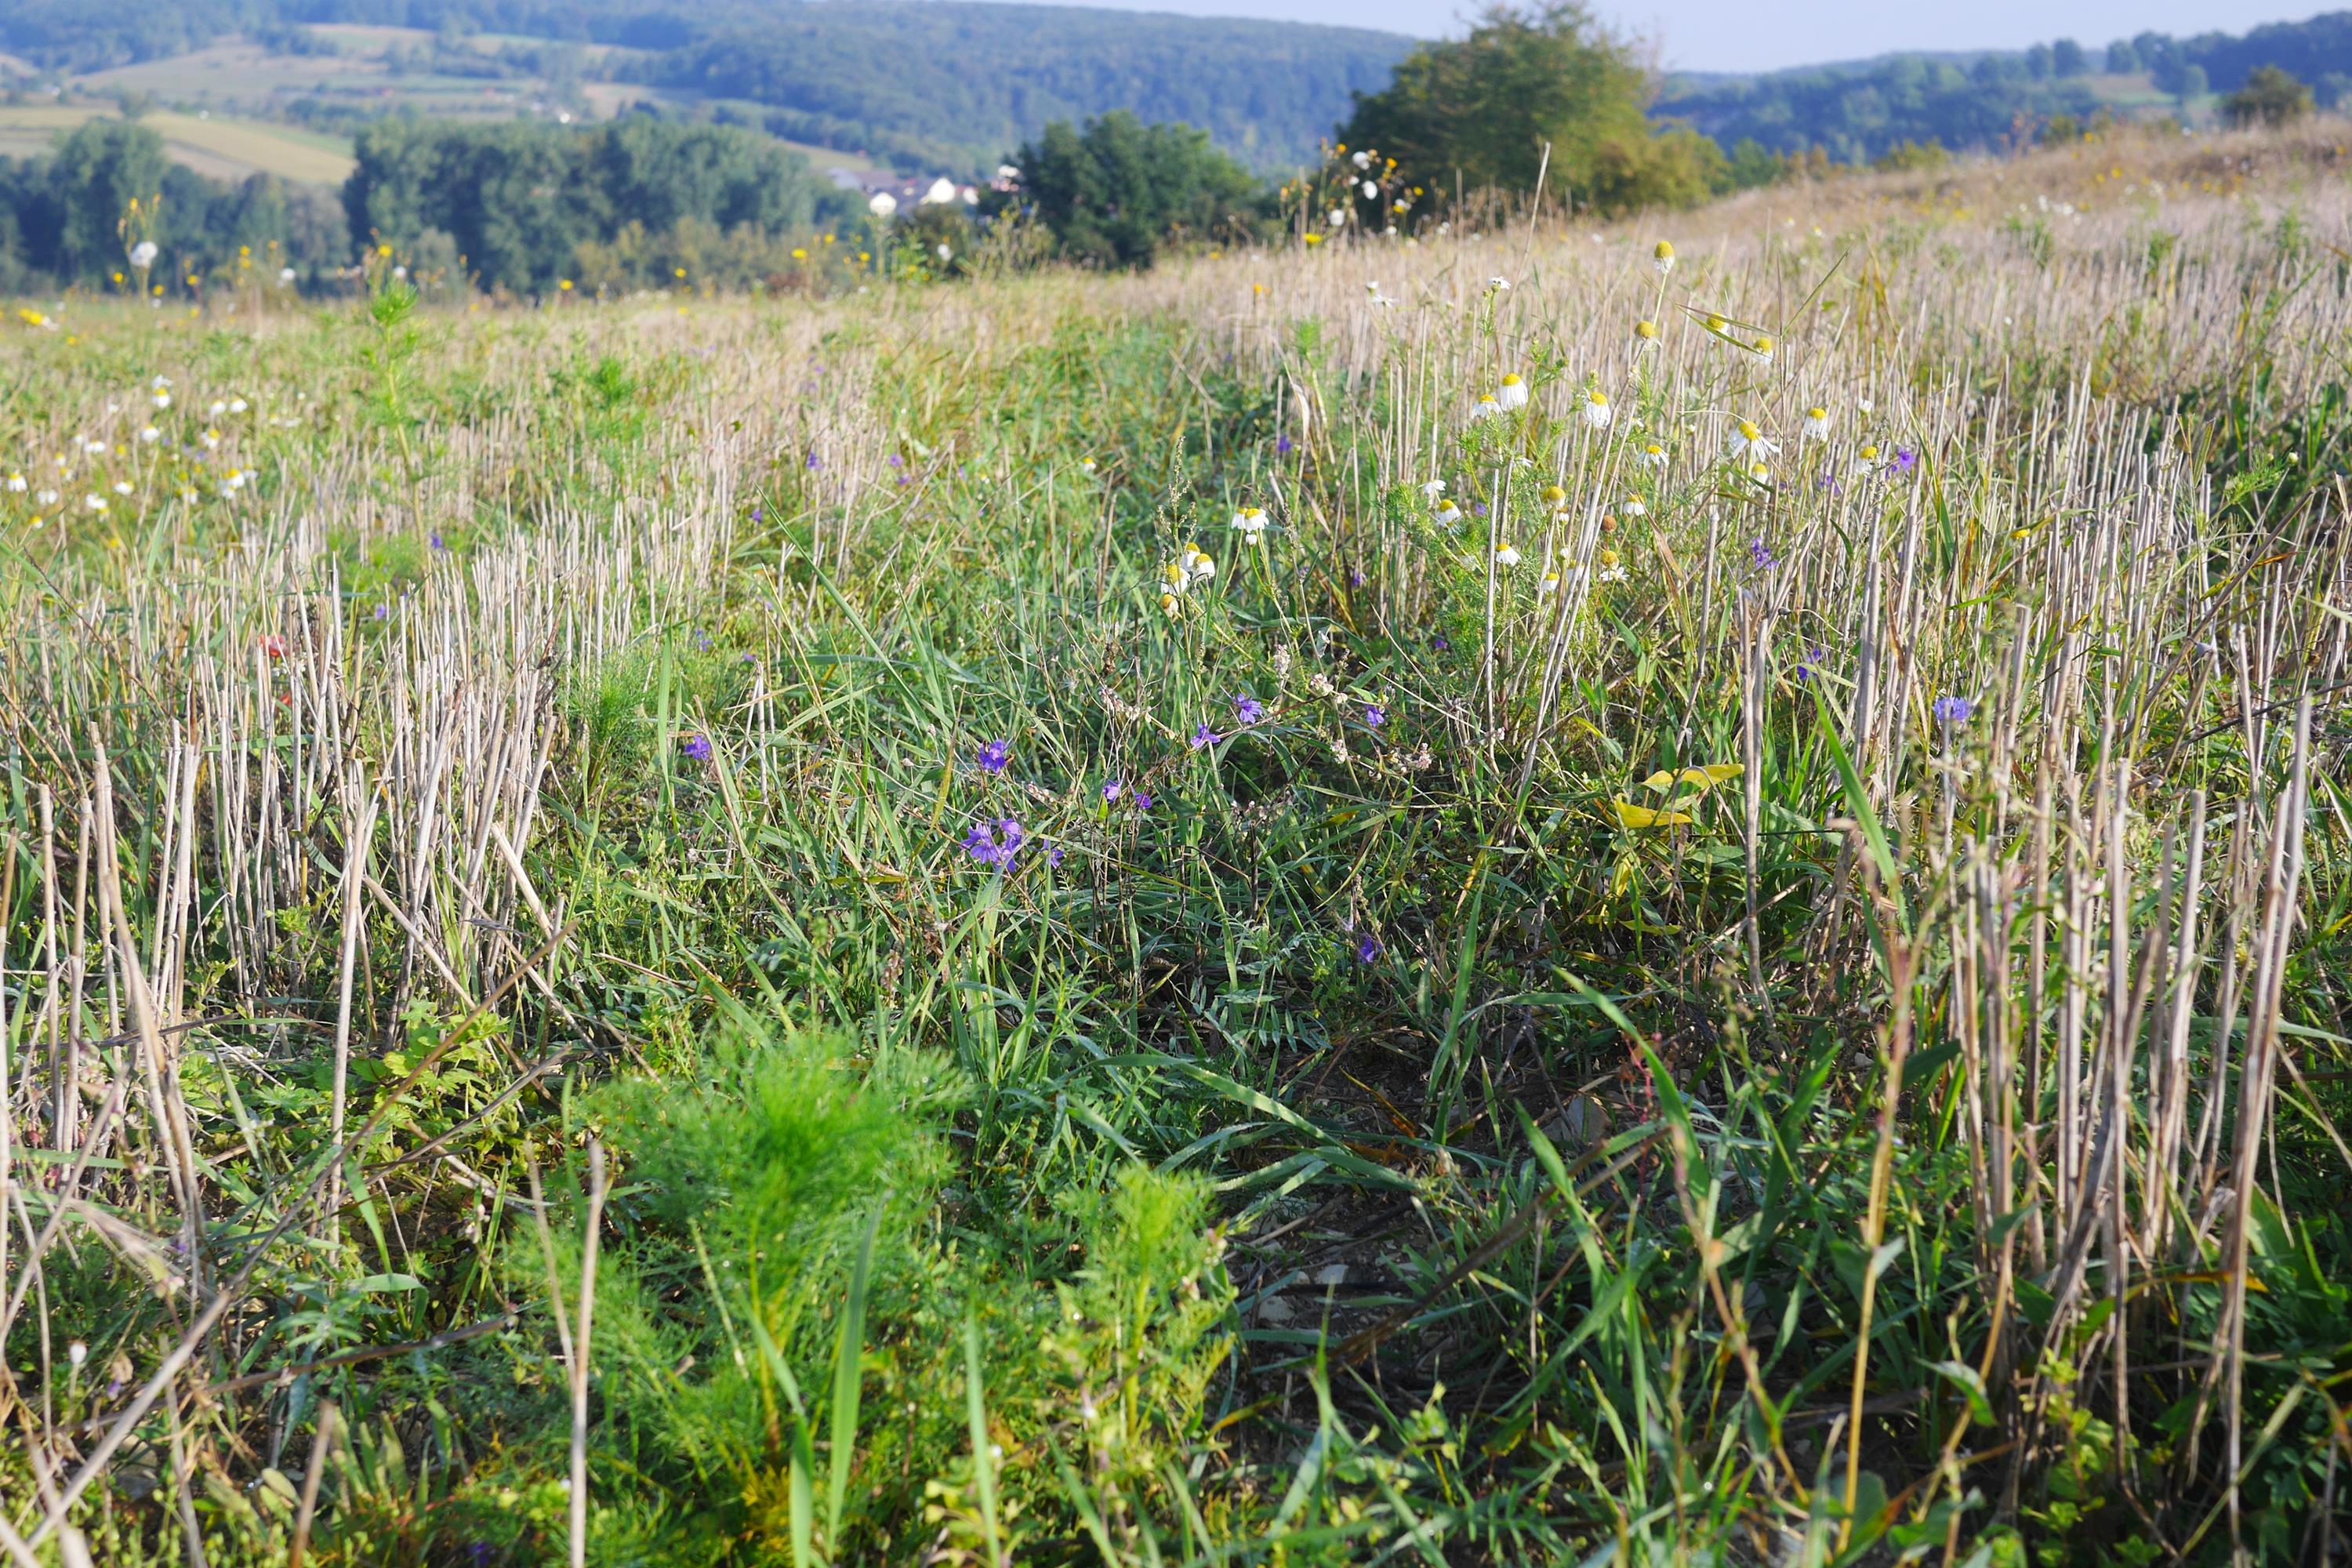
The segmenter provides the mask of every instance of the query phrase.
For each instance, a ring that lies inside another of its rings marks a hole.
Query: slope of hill
[[[1350,93],[1380,87],[1412,41],[1396,34],[1296,24],[935,0],[851,5],[721,3],[695,6],[645,0],[199,0],[162,12],[124,0],[0,0],[0,37],[42,70],[135,76],[152,92],[156,77],[233,37],[270,58],[261,75],[317,81],[327,100],[354,86],[349,64],[383,41],[353,37],[360,27],[425,28],[408,47],[404,73],[415,88],[429,76],[439,96],[417,107],[435,114],[504,101],[509,114],[554,96],[530,84],[555,87],[572,102],[590,80],[631,86],[637,97],[730,101],[731,117],[756,119],[779,136],[883,156],[904,165],[980,173],[1054,119],[1079,120],[1124,108],[1149,121],[1181,120],[1207,130],[1224,149],[1266,170],[1307,158],[1348,109]],[[384,84],[370,83],[372,113],[391,107]],[[203,85],[232,89],[237,82],[217,75]],[[548,45],[584,44],[547,59]]]
[[[1958,55],[1901,54],[1745,77],[1692,74],[1669,79],[1655,108],[1658,114],[1682,120],[1729,147],[1748,139],[1772,153],[1795,153],[1817,146],[1845,161],[1874,157],[1905,142],[1935,142],[1955,150],[1995,147],[2034,132],[2053,117],[2171,110],[2195,117],[2210,110],[2209,95],[2233,89],[2257,67],[2274,66],[2315,87],[2322,105],[2332,105],[2352,89],[2352,12],[2333,12],[2298,22],[2265,25],[2241,36],[2212,32],[2181,39],[2151,31],[2088,50],[2067,39],[2029,49]]]

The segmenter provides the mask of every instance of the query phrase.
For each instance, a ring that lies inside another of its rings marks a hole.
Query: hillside
[[[870,155],[900,167],[980,174],[1054,119],[1081,120],[1123,107],[1147,121],[1183,121],[1207,130],[1227,151],[1265,171],[1311,159],[1356,92],[1381,87],[1411,40],[1375,31],[1233,19],[924,0],[859,4],[662,5],[652,0],[590,0],[572,5],[415,0],[200,0],[163,12],[126,1],[0,0],[0,36],[37,69],[93,90],[136,89],[170,102],[206,101],[278,114],[358,118],[405,106],[425,114],[607,113],[632,104],[754,122],[784,139]]]
[[[2256,67],[2278,67],[2315,88],[2321,106],[2333,106],[2352,89],[2352,12],[2333,12],[2298,22],[2265,25],[2241,36],[2214,32],[2181,38],[2148,31],[2097,47],[2063,39],[2021,51],[1989,51],[1962,55],[1909,53],[1743,77],[1716,73],[1672,78],[1664,85],[1654,112],[1689,123],[1729,148],[1748,140],[1770,153],[1795,153],[1818,146],[1843,162],[1875,157],[1901,143],[1935,142],[1953,150],[1994,150],[2031,137],[2055,115],[2083,120],[2105,110],[2120,117],[2168,111],[2195,122],[2211,119],[2214,97],[2236,88]]]

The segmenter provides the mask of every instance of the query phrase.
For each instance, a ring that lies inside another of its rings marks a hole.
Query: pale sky
[[[1595,0],[1596,9],[1612,23],[1657,41],[1666,67],[1702,70],[1764,70],[1914,49],[2020,48],[2059,37],[2072,37],[2090,48],[2148,29],[2182,35],[2211,30],[2239,32],[2266,21],[2302,19],[2330,7],[2324,4],[2237,5],[2223,0],[1979,0],[1965,5],[1885,5],[1840,0],[1803,6],[1759,5],[1754,0]],[[1477,7],[1440,0],[1077,0],[1117,8],[1319,22],[1433,37],[1462,30]]]

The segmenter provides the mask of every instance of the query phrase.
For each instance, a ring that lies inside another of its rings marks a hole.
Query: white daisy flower
[[[1738,422],[1732,445],[1733,455],[1746,462],[1752,463],[1770,457],[1778,450],[1777,444],[1762,435],[1758,426],[1749,421],[1744,419]]]
[[[30,486],[25,476],[18,472],[12,472],[7,476],[6,488],[10,493],[25,493]]]
[[[1675,253],[1671,242],[1663,239],[1655,243],[1653,252],[1653,265],[1655,271],[1662,277],[1671,273],[1675,264]]]
[[[1637,518],[1645,516],[1647,512],[1646,504],[1637,496],[1628,496],[1620,509],[1629,517]]]
[[[1232,528],[1242,534],[1245,542],[1255,543],[1261,542],[1261,537],[1267,525],[1267,518],[1263,509],[1255,507],[1243,507],[1234,514],[1231,524]]]
[[[1668,456],[1662,445],[1653,442],[1645,445],[1638,456],[1638,461],[1644,467],[1654,472],[1662,471],[1668,466]]]
[[[108,510],[109,503],[103,496],[93,492],[87,495],[85,499],[86,509],[92,513],[102,513]]]
[[[1814,439],[1823,439],[1827,437],[1830,426],[1830,419],[1827,410],[1820,405],[1809,409],[1803,420],[1802,432],[1805,437]]]
[[[1522,378],[1515,373],[1504,375],[1496,401],[1506,410],[1515,410],[1525,406],[1528,400],[1528,391]]]
[[[1434,503],[1446,489],[1446,481],[1438,478],[1423,483],[1421,488],[1425,498]]]
[[[129,481],[116,481],[111,488],[117,495],[127,497],[133,493],[133,487]]]
[[[140,432],[140,439],[144,443],[152,444],[160,439],[161,434],[160,429],[151,424],[142,427]]]
[[[1586,423],[1596,430],[1606,430],[1612,423],[1613,412],[1607,395],[1595,386],[1588,391],[1583,411]]]
[[[44,507],[57,504],[60,499],[59,492],[53,489],[43,489],[36,493],[35,500],[37,504]]]
[[[1467,416],[1474,421],[1503,413],[1502,405],[1493,394],[1482,395]]]
[[[1453,500],[1447,500],[1439,503],[1434,510],[1433,516],[1437,521],[1450,528],[1459,523],[1463,516],[1462,511]]]
[[[1495,562],[1498,566],[1507,569],[1515,566],[1519,563],[1521,557],[1514,546],[1507,542],[1496,544],[1494,553]]]

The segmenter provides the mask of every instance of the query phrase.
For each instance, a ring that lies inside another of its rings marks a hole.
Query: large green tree
[[[1149,266],[1160,247],[1173,239],[1234,239],[1255,232],[1262,219],[1263,196],[1253,175],[1214,146],[1205,132],[1182,124],[1145,125],[1123,110],[1089,121],[1082,133],[1066,121],[1055,121],[1016,155],[1021,196],[1034,216],[1049,228],[1066,257],[1105,268]]]
[[[1654,86],[1629,41],[1607,29],[1575,0],[1540,0],[1526,7],[1496,6],[1463,38],[1424,44],[1399,65],[1390,87],[1359,98],[1340,137],[1350,149],[1371,149],[1396,161],[1406,177],[1432,190],[1489,188],[1530,193],[1541,179],[1553,198],[1602,210],[1691,200],[1705,195],[1722,165],[1719,151],[1689,132],[1654,128],[1644,113]]]

